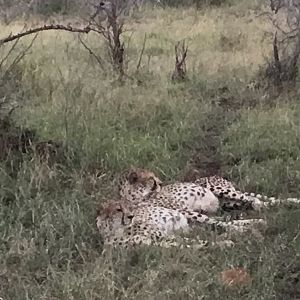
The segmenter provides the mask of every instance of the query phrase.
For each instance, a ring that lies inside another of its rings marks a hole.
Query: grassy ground
[[[94,222],[96,204],[116,194],[114,177],[122,170],[132,165],[147,167],[155,171],[167,182],[184,177],[192,167],[200,169],[201,174],[217,172],[233,180],[243,189],[274,195],[300,195],[300,130],[298,93],[288,93],[276,99],[268,97],[265,91],[248,89],[246,85],[253,79],[271,49],[270,41],[264,36],[270,25],[255,11],[257,3],[242,2],[229,7],[211,8],[198,11],[191,9],[158,9],[139,12],[127,22],[125,41],[128,46],[128,73],[143,84],[128,80],[124,85],[117,84],[106,63],[106,75],[80,44],[75,35],[49,32],[41,34],[10,80],[5,94],[13,100],[23,101],[23,107],[16,111],[14,116],[19,125],[36,130],[41,139],[60,140],[69,148],[68,159],[62,164],[46,168],[35,160],[24,159],[17,173],[12,174],[3,162],[0,173],[0,295],[4,300],[33,299],[256,299],[300,299],[300,267],[299,208],[278,208],[265,215],[270,224],[261,240],[254,236],[240,236],[234,249],[182,250],[144,249],[101,253],[102,247]],[[176,41],[185,38],[189,46],[188,59],[188,81],[176,84],[169,82],[174,63],[173,52]],[[246,267],[253,279],[252,286],[244,289],[226,289],[219,284],[219,273],[232,266]],[[93,34],[85,39],[94,50],[105,58],[104,44]],[[1,27],[1,35],[22,29],[22,22]],[[141,68],[136,75],[136,67],[145,34],[147,41]],[[200,234],[209,239],[214,237],[202,230]],[[3,48],[1,56],[9,49]]]

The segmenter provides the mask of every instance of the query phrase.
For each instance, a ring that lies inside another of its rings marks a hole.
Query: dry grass
[[[80,44],[76,35],[53,32],[41,33],[31,50],[20,64],[21,84],[16,91],[11,90],[7,95],[12,98],[20,91],[25,105],[13,115],[19,125],[35,129],[42,139],[60,140],[69,148],[67,162],[49,168],[25,157],[17,172],[11,173],[9,164],[3,163],[0,170],[0,296],[4,299],[185,299],[296,299],[300,298],[299,273],[299,208],[288,209],[279,208],[266,215],[270,225],[260,242],[253,236],[240,237],[235,248],[226,250],[210,249],[205,251],[149,248],[126,252],[121,251],[101,253],[102,247],[94,225],[95,209],[98,202],[116,194],[113,180],[118,172],[132,165],[149,167],[167,181],[183,175],[192,158],[194,165],[202,167],[204,158],[220,162],[221,174],[231,178],[243,188],[266,193],[299,195],[299,106],[297,93],[266,103],[265,91],[247,89],[246,85],[254,76],[272,47],[263,35],[270,26],[263,18],[256,18],[257,3],[241,2],[231,7],[209,8],[198,11],[191,9],[160,9],[140,11],[126,22],[127,31],[124,38],[128,51],[128,74],[142,82],[129,80],[120,86],[106,63],[106,75]],[[185,38],[189,48],[187,65],[189,80],[173,85],[170,80],[174,62],[174,44]],[[252,286],[227,290],[219,282],[221,272],[232,267],[245,268],[252,278]],[[103,59],[107,60],[105,45],[94,35],[83,37]],[[141,69],[137,75],[135,69],[145,34],[147,41]],[[18,31],[23,27],[20,21],[7,27],[1,25],[1,35]],[[202,230],[200,235],[213,240],[213,235]],[[24,39],[23,44],[30,42]]]

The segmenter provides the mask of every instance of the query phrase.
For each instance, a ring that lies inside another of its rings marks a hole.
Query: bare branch
[[[87,26],[83,28],[77,28],[73,27],[70,25],[67,26],[59,24],[54,24],[50,25],[43,25],[45,26],[30,29],[24,32],[13,35],[12,34],[5,38],[1,39],[0,40],[0,46],[8,42],[10,42],[23,37],[29,35],[43,31],[54,30],[60,30],[72,32],[85,33],[89,33],[92,29],[88,26]]]

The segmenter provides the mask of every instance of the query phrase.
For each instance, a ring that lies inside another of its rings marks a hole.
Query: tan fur
[[[154,206],[143,203],[133,205],[125,201],[110,201],[98,211],[97,222],[97,226],[100,233],[103,236],[105,245],[119,246],[124,247],[134,246],[142,244],[149,245],[155,245],[164,247],[181,246],[178,242],[178,236],[175,235],[178,231],[187,232],[189,229],[187,218],[179,211],[161,207]],[[193,241],[184,238],[184,241],[188,240],[194,247],[199,248],[207,246],[209,242],[198,239]],[[232,246],[233,242],[227,240],[214,243],[217,245],[224,246]]]
[[[133,202],[145,201],[145,198],[152,199],[157,197],[157,195],[164,196],[165,199],[170,198],[175,202],[180,202],[185,204],[188,209],[214,214],[219,208],[230,209],[238,209],[242,208],[258,210],[280,204],[289,203],[295,203],[299,204],[300,200],[296,198],[288,198],[283,200],[252,193],[242,192],[236,189],[233,183],[219,176],[204,177],[197,180],[193,183],[187,182],[177,182],[173,184],[163,185],[161,181],[153,172],[138,168],[132,168],[123,179],[120,183],[119,189],[121,197]],[[132,184],[127,178],[133,176],[135,178]]]
[[[263,221],[254,219],[246,220],[239,220],[231,222],[225,222],[217,221],[216,219],[208,217],[205,213],[216,213],[220,206],[218,198],[209,190],[201,186],[194,183],[176,183],[164,186],[161,185],[161,181],[155,183],[155,178],[157,178],[152,172],[140,169],[131,169],[124,177],[119,188],[121,197],[134,204],[145,203],[149,206],[163,207],[169,209],[176,210],[183,214],[189,221],[189,222],[206,224],[214,228],[224,228],[240,232],[246,230],[248,225],[252,225]],[[138,177],[142,175],[142,179]]]

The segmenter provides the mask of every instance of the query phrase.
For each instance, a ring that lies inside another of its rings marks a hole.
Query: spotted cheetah
[[[179,211],[171,209],[149,205],[145,203],[133,204],[125,200],[120,201],[110,201],[103,206],[98,212],[96,223],[98,229],[104,240],[104,245],[118,246],[127,248],[131,246],[142,245],[153,245],[165,247],[178,246],[178,237],[174,235],[179,232],[187,233],[190,228],[187,218]],[[188,242],[187,246],[193,246],[199,248],[206,247],[209,243],[201,239],[191,240],[185,237],[183,240]],[[233,242],[228,240],[211,243],[213,245],[228,246],[232,246]]]
[[[219,200],[211,191],[194,183],[177,183],[166,186],[162,186],[161,182],[152,172],[141,169],[136,169],[131,171],[122,179],[119,190],[121,198],[129,201],[134,204],[145,203],[159,207],[163,207],[169,209],[177,210],[181,213],[191,222],[205,224],[215,229],[222,229],[243,232],[250,229],[246,227],[259,223],[265,223],[262,219],[237,220],[230,222],[222,222],[208,216],[204,213],[215,213],[219,207]]]
[[[134,168],[123,175],[120,180],[119,187],[119,193],[121,197],[130,201],[133,203],[138,203],[150,197],[151,199],[155,198],[162,199],[162,197],[167,199],[169,198],[173,200],[174,205],[181,204],[195,211],[210,213],[215,213],[219,207],[219,202],[217,197],[209,190],[200,186],[200,185],[193,183],[175,183],[167,186],[163,186],[161,181],[153,172],[138,168]]]
[[[264,207],[268,207],[285,202],[300,203],[300,200],[293,198],[289,198],[285,200],[276,199],[250,193],[244,193],[236,190],[233,184],[225,179],[217,176],[207,177],[199,179],[194,183],[187,182],[183,183],[179,182],[163,186],[161,180],[152,172],[144,169],[134,168],[124,173],[120,180],[119,189],[120,196],[133,202],[137,202],[144,201],[148,198],[154,199],[159,195],[173,199],[173,201],[183,204],[191,210],[204,212],[210,214],[214,214],[221,206],[219,197],[222,199],[222,208],[235,208],[244,207],[258,210]]]

